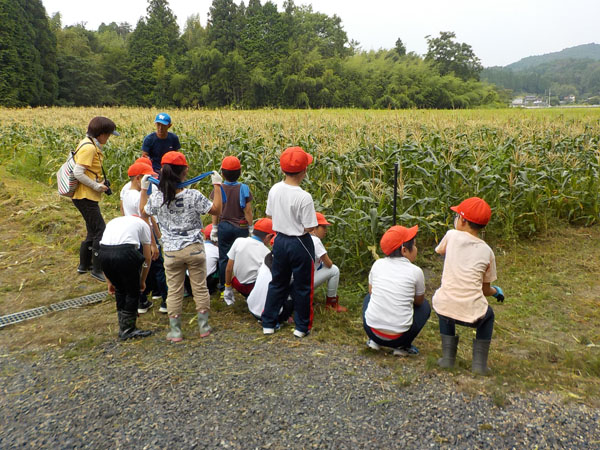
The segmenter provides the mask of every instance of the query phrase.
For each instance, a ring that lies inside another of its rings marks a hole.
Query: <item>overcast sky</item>
[[[425,35],[437,36],[440,31],[454,31],[459,41],[471,45],[484,66],[507,65],[524,57],[558,51],[568,47],[594,42],[600,44],[600,0],[360,0],[313,0],[313,10],[330,15],[337,14],[340,18],[349,38],[358,41],[365,50],[393,47],[397,38],[401,38],[408,50],[423,55],[427,49]],[[61,13],[63,26],[84,22],[88,29],[96,29],[103,22],[128,22],[134,27],[140,17],[146,14],[147,0],[42,0],[48,14]],[[212,0],[170,0],[169,4],[182,30],[186,20],[191,14],[199,14],[204,26]],[[311,1],[295,0],[296,5],[311,4]],[[274,0],[281,11],[283,0]]]

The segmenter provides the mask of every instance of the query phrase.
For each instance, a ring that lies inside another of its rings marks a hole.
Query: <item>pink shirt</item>
[[[439,314],[462,322],[473,323],[485,315],[488,307],[488,302],[482,291],[483,282],[490,283],[497,279],[495,256],[490,247],[481,239],[463,231],[449,230],[436,248],[436,252],[445,256],[441,285],[432,298],[433,309]]]

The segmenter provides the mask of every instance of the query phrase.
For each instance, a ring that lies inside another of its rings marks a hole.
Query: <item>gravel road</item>
[[[498,408],[489,397],[457,391],[455,378],[436,371],[427,372],[396,357],[393,363],[404,367],[400,374],[377,362],[376,358],[352,348],[324,345],[308,338],[298,342],[286,337],[239,336],[230,331],[220,331],[206,340],[189,339],[176,346],[163,341],[164,333],[133,343],[106,342],[86,350],[49,351],[34,357],[8,353],[0,356],[0,448],[273,448],[600,448],[600,410],[575,403],[565,403],[558,395],[536,393],[507,396],[504,407]]]

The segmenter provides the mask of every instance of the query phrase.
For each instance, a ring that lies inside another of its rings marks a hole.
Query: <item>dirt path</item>
[[[283,336],[291,330],[285,329],[276,337],[241,336],[229,331],[219,331],[207,339],[190,338],[181,345],[169,345],[162,334],[141,341],[122,344],[111,341],[89,348],[75,346],[66,352],[50,351],[35,355],[1,354],[0,448],[266,448],[535,448],[596,448],[600,445],[599,410],[576,404],[566,404],[557,396],[546,394],[512,395],[502,400],[505,406],[497,407],[498,400],[457,388],[458,380],[450,374],[423,371],[408,363],[397,372],[352,349],[321,344],[309,338],[299,342]],[[389,364],[403,366],[403,360],[389,356]]]

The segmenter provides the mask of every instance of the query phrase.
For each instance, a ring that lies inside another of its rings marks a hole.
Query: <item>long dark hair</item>
[[[158,188],[163,194],[163,204],[170,206],[171,201],[175,199],[178,184],[182,181],[182,174],[186,168],[186,166],[179,165],[163,164],[161,170],[161,174]]]

